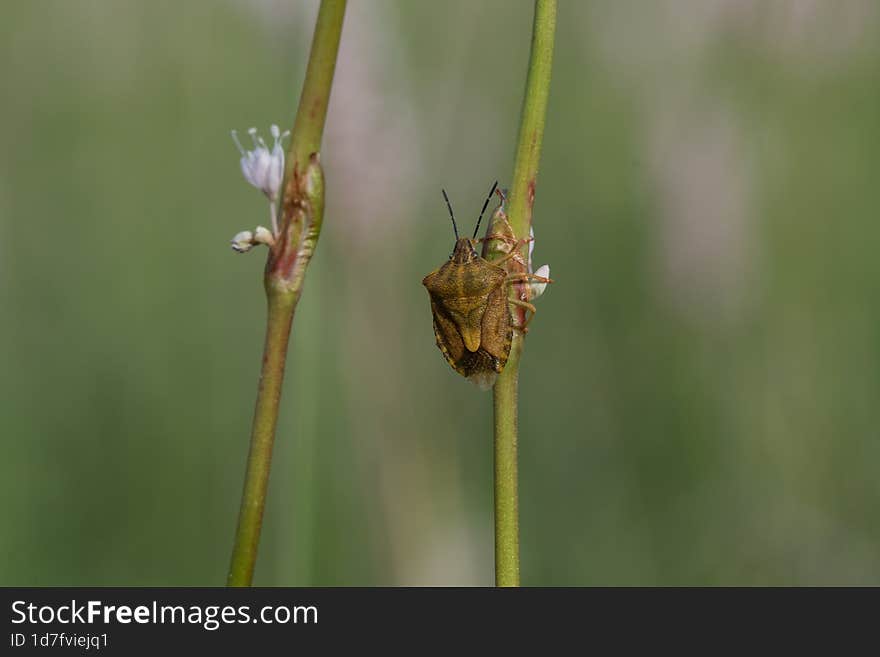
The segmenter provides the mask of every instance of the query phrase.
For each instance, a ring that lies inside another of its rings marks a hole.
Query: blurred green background
[[[521,372],[520,492],[523,584],[880,584],[880,216],[880,6],[873,0],[563,0],[535,217],[537,265],[550,262],[556,283],[539,302]],[[292,123],[317,8],[315,0],[39,1],[0,4],[0,300],[0,585],[221,585],[225,578],[237,514],[262,347],[264,252],[235,255],[227,244],[234,232],[268,221],[265,199],[242,180],[229,129]],[[473,221],[492,179],[509,182],[531,27],[530,1],[422,2],[355,0],[348,10],[322,154],[329,182],[325,228],[296,317],[256,584],[267,585],[492,584],[491,398],[451,371],[434,344],[428,298],[420,279],[448,256],[453,239],[439,187],[446,186],[463,224]]]

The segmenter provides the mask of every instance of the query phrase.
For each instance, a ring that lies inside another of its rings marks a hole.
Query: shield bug
[[[510,272],[500,265],[512,258],[518,251],[512,248],[496,263],[490,262],[476,252],[476,237],[482,217],[497,186],[497,181],[492,187],[479,216],[472,238],[460,237],[448,196],[443,192],[453,225],[456,240],[454,250],[448,261],[425,277],[422,282],[430,296],[436,342],[447,361],[454,370],[484,389],[490,388],[505,365],[510,351],[514,328],[508,303],[526,306],[534,312],[534,306],[525,302],[508,299],[508,284],[523,281],[534,276],[520,271]]]

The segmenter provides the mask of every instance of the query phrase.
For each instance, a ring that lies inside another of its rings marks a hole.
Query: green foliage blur
[[[555,283],[540,300],[522,363],[519,444],[523,584],[530,585],[880,584],[880,184],[880,6],[873,0],[786,2],[771,0],[561,1],[553,84],[535,209],[536,265],[550,263]],[[237,515],[262,348],[264,252],[236,255],[227,243],[235,232],[269,222],[266,200],[242,180],[229,130],[292,124],[317,7],[315,0],[87,1],[39,0],[0,5],[0,66],[5,93],[0,108],[0,555],[0,585],[222,585]],[[420,279],[449,256],[453,238],[439,187],[447,187],[461,224],[471,226],[492,180],[510,177],[531,27],[530,1],[426,2],[359,0],[349,4],[322,155],[329,183],[325,227],[296,316],[256,585],[489,585],[493,581],[491,398],[451,371],[434,344],[428,298]]]

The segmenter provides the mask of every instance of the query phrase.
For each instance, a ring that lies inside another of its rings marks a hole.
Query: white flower
[[[533,281],[530,284],[531,299],[534,300],[543,294],[546,288],[547,284],[546,282]],[[550,278],[550,266],[545,264],[538,268],[534,275],[544,278]]]
[[[277,125],[273,125],[269,128],[274,141],[271,152],[264,140],[257,133],[257,128],[250,128],[248,132],[254,144],[254,150],[245,150],[238,138],[237,131],[232,131],[232,137],[241,155],[240,164],[242,172],[248,183],[260,190],[273,202],[278,199],[284,171],[284,152],[280,142],[289,135],[289,131],[281,133]]]
[[[232,249],[240,253],[245,253],[251,250],[255,246],[261,244],[272,246],[275,242],[275,238],[271,232],[266,228],[258,225],[254,231],[241,231],[234,236],[231,241]]]
[[[528,262],[529,273],[533,273],[538,277],[550,279],[550,266],[545,264],[539,267],[536,271],[532,272],[532,254],[535,245],[534,232],[530,226],[530,236]],[[543,294],[547,286],[547,282],[536,281],[530,282],[530,298],[534,300]]]
[[[240,253],[247,253],[254,245],[254,234],[250,231],[241,231],[234,236],[231,241],[231,245],[234,250]]]
[[[255,243],[263,244],[271,246],[275,243],[275,239],[271,231],[262,226],[257,226],[254,232],[253,241]]]

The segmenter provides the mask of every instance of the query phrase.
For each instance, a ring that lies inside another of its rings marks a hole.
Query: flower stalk
[[[267,297],[267,322],[263,357],[241,505],[227,584],[234,587],[251,586],[257,556],[291,328],[307,269],[320,235],[324,205],[324,182],[319,153],[347,0],[321,0],[308,66],[286,161],[278,143],[284,136],[273,126],[272,134],[276,141],[272,151],[253,134],[255,150],[247,153],[242,147],[242,172],[250,183],[264,192],[269,199],[272,231],[259,227],[252,233],[244,231],[233,238],[233,249],[244,251],[256,243],[265,244],[269,249],[263,284]]]
[[[516,248],[523,249],[531,232],[532,214],[550,85],[556,22],[556,0],[535,0],[534,19],[527,79],[521,115],[513,177],[509,193],[508,216],[515,238],[521,240]],[[523,345],[522,331],[514,331],[509,358],[493,389],[494,431],[495,571],[496,585],[502,587],[520,586],[519,526],[518,519],[518,469],[517,456],[518,374]],[[511,300],[521,300],[523,285],[511,285]],[[525,313],[520,305],[515,311],[521,327],[525,322]]]

